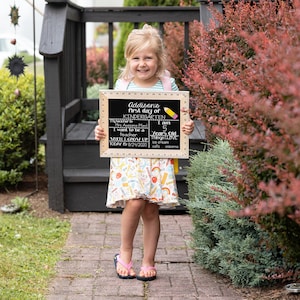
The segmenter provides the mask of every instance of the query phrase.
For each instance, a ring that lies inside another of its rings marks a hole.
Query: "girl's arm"
[[[95,139],[99,141],[100,140],[105,138],[106,136],[106,135],[103,128],[101,127],[100,126],[100,119],[98,119],[98,124],[95,128],[94,133],[95,131]]]

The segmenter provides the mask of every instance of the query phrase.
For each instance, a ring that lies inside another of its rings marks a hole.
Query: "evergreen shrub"
[[[35,114],[34,91],[34,78],[32,74],[25,73],[18,78],[9,76],[9,71],[1,68],[0,73],[0,141],[0,189],[15,185],[22,180],[23,172],[29,169],[35,159]],[[36,77],[36,83],[37,133],[39,138],[45,132],[45,106],[44,83],[43,77]]]
[[[231,216],[229,212],[238,210],[242,207],[236,202],[230,199],[229,195],[237,195],[237,189],[230,181],[230,174],[238,174],[240,166],[235,158],[228,142],[219,140],[206,152],[199,152],[191,157],[191,161],[187,176],[189,195],[189,201],[185,202],[192,218],[194,228],[192,234],[195,261],[209,270],[229,277],[233,284],[240,286],[258,286],[270,284],[278,269],[289,269],[278,247],[271,248],[268,242],[270,238],[267,232],[263,230],[249,217],[236,218]]]
[[[87,91],[87,95],[88,99],[98,99],[99,97],[99,90],[108,89],[108,84],[102,84],[104,85],[97,84],[95,84],[91,86],[88,86]],[[87,114],[83,116],[83,120],[88,121],[97,121],[99,118],[99,111],[98,109],[96,110],[92,110],[87,112]]]

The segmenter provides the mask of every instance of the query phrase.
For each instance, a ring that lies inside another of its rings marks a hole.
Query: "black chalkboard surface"
[[[189,149],[188,138],[185,134],[181,133],[181,125],[189,119],[189,114],[181,111],[182,108],[188,108],[189,102],[189,92],[141,92],[119,91],[106,90],[100,92],[100,115],[101,125],[107,134],[106,139],[100,142],[100,156],[105,157],[157,157],[180,158],[188,158]]]

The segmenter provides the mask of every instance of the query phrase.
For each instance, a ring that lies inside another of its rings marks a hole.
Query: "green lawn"
[[[0,294],[1,300],[18,300],[45,299],[45,293],[50,280],[55,273],[55,267],[56,263],[59,259],[70,228],[69,222],[56,219],[46,219],[33,217],[28,214],[21,213],[12,215],[8,214],[0,214]]]

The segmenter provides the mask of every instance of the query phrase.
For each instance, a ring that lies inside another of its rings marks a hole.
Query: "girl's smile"
[[[130,69],[131,74],[133,75],[135,84],[136,84],[142,87],[150,87],[156,83],[158,79],[156,75],[156,74],[158,67],[158,60],[156,55],[154,51],[148,50],[144,50],[142,51],[138,51],[129,59]]]

